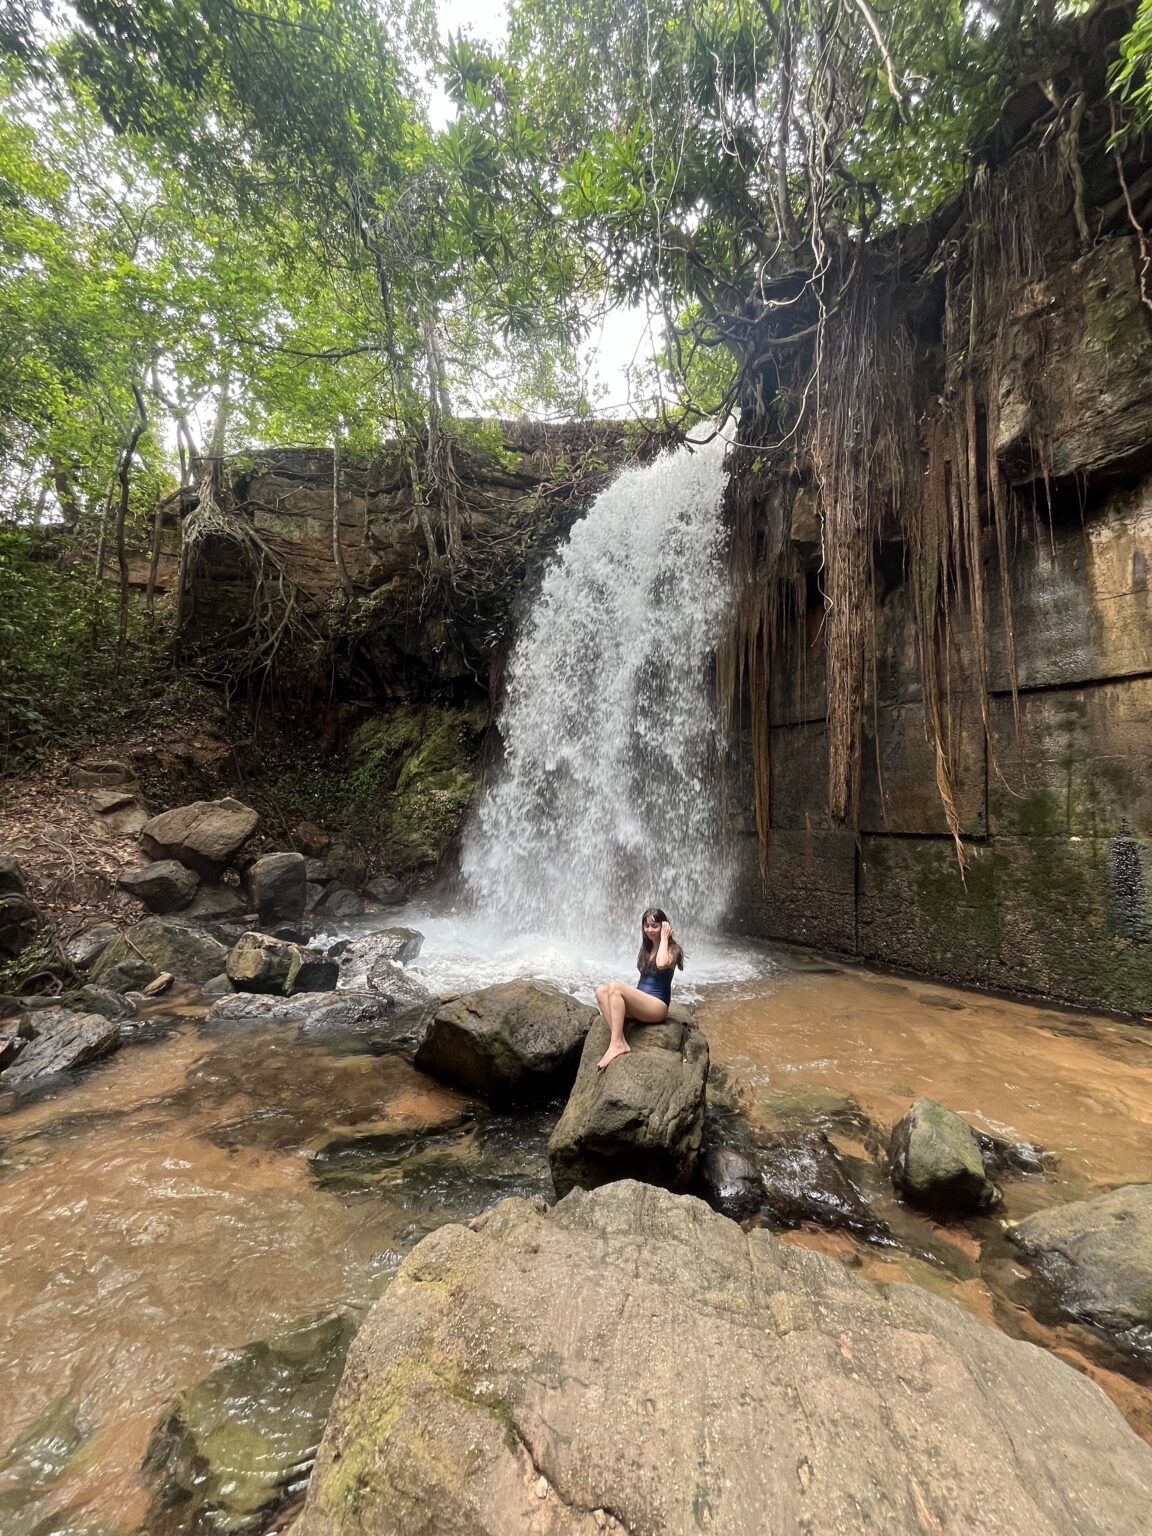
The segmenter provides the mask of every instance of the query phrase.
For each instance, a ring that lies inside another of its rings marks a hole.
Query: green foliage
[[[0,773],[26,766],[49,745],[80,742],[111,730],[164,686],[167,664],[162,648],[142,616],[134,613],[124,656],[117,653],[117,594],[108,584],[95,581],[89,570],[59,564],[58,540],[35,531],[0,527],[0,652],[5,659],[0,675]]]
[[[1120,44],[1119,57],[1112,73],[1113,87],[1120,99],[1128,106],[1134,126],[1142,130],[1152,124],[1152,0],[1141,0],[1132,26]]]

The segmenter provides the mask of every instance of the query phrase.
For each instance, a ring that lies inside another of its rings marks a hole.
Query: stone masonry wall
[[[763,863],[749,816],[736,818],[740,879],[733,925],[746,932],[808,944],[951,979],[1142,1013],[1152,1010],[1152,538],[1152,316],[1142,300],[1134,242],[1114,239],[1060,272],[1022,302],[1011,330],[997,453],[1017,487],[1035,486],[1037,509],[1010,561],[1011,616],[1019,694],[1014,718],[1008,638],[993,550],[987,556],[990,691],[986,725],[977,695],[960,687],[955,703],[961,766],[957,800],[968,868],[963,881],[935,784],[907,587],[898,580],[877,603],[876,698],[867,711],[859,837],[829,822],[825,798],[827,744],[821,628],[818,608],[782,660],[771,695],[771,827]],[[752,804],[748,782],[734,803]],[[746,751],[738,771],[750,777]]]

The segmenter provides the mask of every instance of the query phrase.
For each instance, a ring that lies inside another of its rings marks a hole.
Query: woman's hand
[[[667,940],[671,938],[672,931],[670,923],[666,921],[661,924],[661,935],[662,939]]]

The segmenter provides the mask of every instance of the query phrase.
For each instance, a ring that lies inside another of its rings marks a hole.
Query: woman
[[[597,1065],[602,1072],[617,1057],[631,1052],[624,1036],[624,1024],[627,1019],[650,1024],[664,1021],[669,1009],[673,971],[684,966],[684,953],[675,940],[666,914],[659,907],[645,910],[642,919],[642,941],[637,960],[640,977],[638,987],[616,980],[595,989],[596,1002],[610,1030],[611,1039],[608,1049]]]

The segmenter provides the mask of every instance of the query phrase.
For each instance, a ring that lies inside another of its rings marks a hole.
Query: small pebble
[[[537,1478],[534,1489],[536,1496],[540,1499],[545,1499],[548,1493],[549,1485],[545,1477],[542,1475]]]

